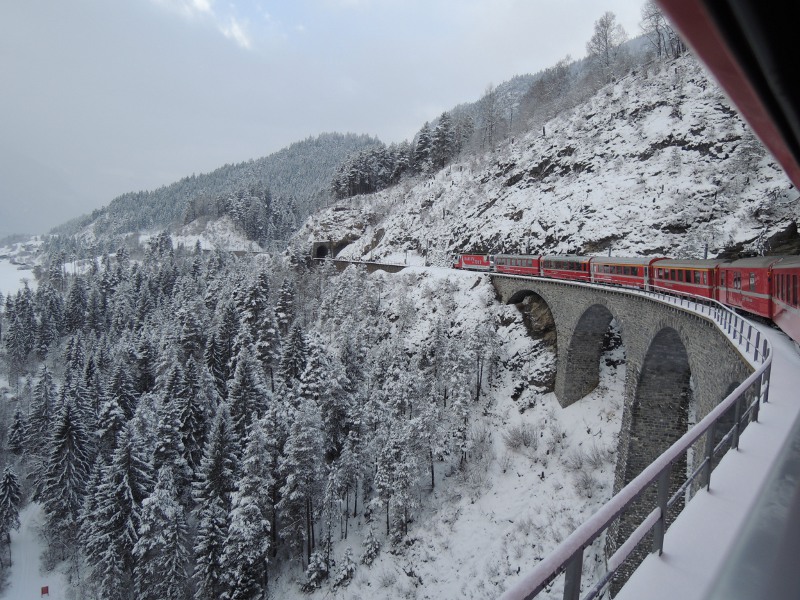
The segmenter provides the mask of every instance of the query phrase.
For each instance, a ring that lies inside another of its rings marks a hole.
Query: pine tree
[[[267,566],[270,547],[270,498],[263,492],[273,484],[269,457],[270,451],[267,436],[257,420],[250,429],[241,465],[241,472],[232,501],[230,523],[222,560],[229,590],[229,600],[248,600],[262,597],[267,585]]]
[[[8,546],[9,560],[9,566],[11,563],[11,543],[10,532],[13,530],[18,530],[20,526],[19,513],[19,508],[21,497],[20,487],[15,472],[9,467],[5,467],[0,485],[0,534],[5,540]]]
[[[205,449],[193,491],[198,524],[195,552],[196,565],[194,574],[197,600],[209,600],[221,598],[226,589],[223,577],[223,567],[222,558],[228,533],[231,504],[231,495],[235,487],[236,469],[235,457],[238,445],[233,435],[231,419],[227,403],[221,403],[218,407]]]
[[[133,437],[131,429],[127,427],[120,432],[117,445],[108,468],[103,470],[104,475],[98,486],[94,509],[88,518],[93,522],[92,531],[93,540],[87,540],[89,546],[96,549],[93,566],[99,585],[101,597],[111,600],[122,600],[129,596],[128,591],[133,583],[134,557],[133,551],[139,535],[143,502],[153,487],[151,468]]]
[[[67,549],[72,548],[77,536],[80,513],[91,462],[91,444],[79,411],[72,400],[68,400],[63,403],[54,420],[54,424],[49,443],[49,453],[44,464],[44,471],[40,499],[47,517],[48,535],[55,546]]]
[[[305,400],[301,406],[296,419],[292,425],[280,463],[280,473],[286,480],[281,489],[281,499],[279,506],[282,512],[284,525],[281,534],[296,554],[304,553],[306,561],[310,561],[315,539],[314,533],[315,504],[320,493],[321,481],[322,451],[321,426],[318,406],[311,400]]]
[[[183,393],[179,396],[181,408],[180,418],[182,438],[186,454],[187,461],[192,472],[196,471],[200,463],[205,443],[210,411],[213,404],[208,383],[204,380],[203,373],[191,355],[183,370]]]
[[[294,319],[295,288],[291,279],[286,278],[281,285],[275,307],[275,314],[281,335],[286,336]]]
[[[82,329],[86,322],[86,315],[88,304],[88,298],[84,280],[80,275],[71,279],[69,290],[67,296],[65,307],[65,324],[66,332],[72,334]]]
[[[8,450],[15,455],[19,455],[23,450],[26,445],[26,425],[25,420],[20,410],[18,408],[14,414],[13,421],[8,433],[7,446]]]
[[[250,424],[262,416],[266,407],[268,393],[262,381],[251,350],[246,346],[240,352],[236,361],[237,366],[233,379],[229,382],[228,391],[228,403],[230,408],[232,425],[235,439],[239,441],[239,445],[244,444]]]
[[[299,324],[295,324],[284,345],[280,366],[281,380],[285,387],[293,388],[305,369],[308,351],[305,336]]]
[[[141,522],[133,552],[135,562],[134,573],[134,588],[137,600],[186,600],[188,596],[188,530],[182,506],[179,502],[170,466],[165,466],[160,469],[154,492],[142,502]]]
[[[156,444],[153,453],[153,463],[154,469],[160,469],[164,466],[170,466],[170,474],[179,497],[183,500],[187,491],[192,472],[186,459],[186,450],[183,444],[183,436],[181,430],[181,407],[178,401],[165,394],[158,406],[158,418]]]

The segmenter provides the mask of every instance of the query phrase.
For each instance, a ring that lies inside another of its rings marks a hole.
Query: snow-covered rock
[[[688,56],[670,62],[653,64],[601,89],[593,98],[547,122],[543,131],[532,131],[523,138],[506,140],[491,155],[450,165],[429,178],[407,181],[376,194],[348,199],[309,218],[295,239],[304,245],[321,240],[350,243],[340,254],[341,258],[379,258],[408,251],[430,255],[434,249],[446,254],[460,251],[570,253],[633,255],[663,254],[679,257],[701,257],[706,243],[712,256],[728,250],[761,251],[769,237],[788,228],[798,219],[798,193],[694,59]]]

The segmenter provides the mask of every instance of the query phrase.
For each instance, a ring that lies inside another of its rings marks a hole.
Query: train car
[[[541,257],[541,275],[558,279],[584,281],[589,281],[591,276],[590,267],[592,261],[592,257],[573,255],[549,255]]]
[[[594,257],[591,264],[591,281],[597,283],[617,285],[646,289],[649,285],[653,263],[663,259],[658,257],[651,258],[647,257]]]
[[[772,319],[773,305],[770,298],[772,291],[772,266],[779,261],[781,257],[755,257],[728,262],[720,265],[718,278],[717,299],[721,302],[729,306],[742,309],[750,313]]]
[[[772,321],[800,345],[800,256],[788,256],[781,259],[772,266],[772,291],[771,295],[772,307]]]
[[[518,275],[539,276],[541,273],[540,269],[541,255],[519,255],[499,254],[494,256],[494,267],[495,272]]]
[[[720,259],[682,260],[662,259],[655,263],[652,270],[652,283],[654,287],[708,298],[716,299],[715,291],[718,285],[718,267],[726,261]]]
[[[492,256],[487,254],[460,254],[453,263],[453,268],[460,269],[478,271],[489,271],[493,270]]]

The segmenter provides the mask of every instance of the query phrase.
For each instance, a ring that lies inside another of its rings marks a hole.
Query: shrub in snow
[[[323,556],[318,552],[313,552],[310,558],[309,564],[306,570],[306,582],[303,586],[303,591],[309,592],[319,588],[324,580],[327,579],[329,572]]]
[[[368,530],[367,535],[363,542],[364,550],[361,559],[362,564],[371,565],[380,552],[381,543],[375,536],[374,529],[370,526]]]
[[[347,586],[352,579],[356,569],[356,564],[353,559],[353,555],[351,547],[347,547],[341,565],[334,578],[333,587],[337,587],[341,585]]]
[[[536,450],[538,445],[539,436],[535,426],[530,423],[519,423],[509,427],[503,435],[504,442],[509,449],[513,451],[517,451],[523,447],[528,448],[532,450]]]

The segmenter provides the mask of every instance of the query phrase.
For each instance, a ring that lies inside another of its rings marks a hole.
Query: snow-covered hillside
[[[296,238],[301,243],[329,240],[351,244],[340,253],[343,258],[382,257],[407,250],[421,254],[436,248],[444,254],[461,251],[520,251],[568,253],[663,254],[681,257],[701,257],[706,243],[712,256],[727,251],[760,251],[769,237],[788,228],[798,217],[797,192],[693,58],[687,56],[671,62],[656,63],[607,86],[588,101],[546,123],[543,131],[533,131],[523,138],[506,140],[489,156],[451,165],[426,180],[408,182],[376,194],[348,199],[310,218]]]
[[[493,330],[498,360],[496,370],[479,401],[471,402],[468,459],[461,465],[452,455],[436,463],[436,485],[431,489],[428,478],[422,475],[417,490],[419,505],[403,543],[392,547],[386,537],[384,517],[374,513],[369,521],[361,510],[346,539],[338,539],[332,552],[336,561],[331,580],[342,565],[349,546],[357,563],[364,550],[362,541],[371,527],[383,547],[372,565],[358,564],[349,586],[331,587],[329,580],[312,598],[419,598],[496,598],[516,574],[523,572],[552,551],[571,531],[611,497],[617,436],[620,425],[625,373],[624,348],[611,345],[601,361],[601,382],[597,389],[580,402],[564,410],[543,382],[554,369],[554,354],[542,341],[530,338],[517,307],[500,305],[486,276],[447,269],[411,267],[397,274],[378,272],[369,276],[370,285],[380,290],[381,312],[396,324],[392,336],[408,355],[420,355],[432,344],[441,317],[452,324],[450,339],[467,339],[487,324]],[[272,575],[271,598],[295,597],[302,577],[298,568],[291,566]],[[602,539],[587,554],[585,572],[594,578],[602,564]],[[560,582],[543,597],[561,598]]]

